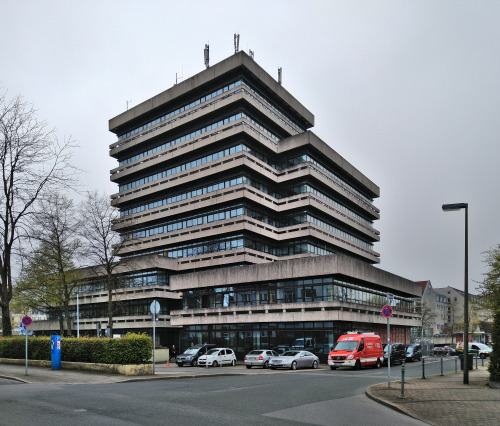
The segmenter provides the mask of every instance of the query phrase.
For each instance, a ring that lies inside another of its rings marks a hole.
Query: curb
[[[0,375],[0,378],[16,381],[26,384],[31,384],[32,382],[23,379],[17,378],[19,377],[14,377],[2,375]]]

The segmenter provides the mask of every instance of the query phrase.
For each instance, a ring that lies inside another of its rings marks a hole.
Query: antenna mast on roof
[[[209,44],[205,44],[204,53],[204,60],[206,68],[209,68]]]
[[[282,82],[282,67],[279,67],[278,70],[278,82],[281,86]]]
[[[254,59],[254,53],[250,48],[249,50],[249,54],[252,59]]]
[[[239,49],[239,41],[240,35],[236,33],[234,35],[234,44],[235,54],[238,53]]]

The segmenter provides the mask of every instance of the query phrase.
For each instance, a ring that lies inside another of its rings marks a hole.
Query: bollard
[[[455,372],[456,374],[458,370],[457,369],[457,363],[458,359],[459,358],[455,357]]]
[[[404,391],[405,375],[405,361],[403,360],[401,368],[401,393],[399,397],[399,398],[404,399],[405,397]]]
[[[441,357],[440,365],[441,371],[441,372],[440,376],[444,376],[443,371],[443,357]]]
[[[426,379],[425,374],[425,358],[422,358],[422,379]]]
[[[476,357],[476,369],[478,369],[478,357]]]

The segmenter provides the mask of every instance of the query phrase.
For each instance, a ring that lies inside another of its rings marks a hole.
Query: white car
[[[198,366],[202,367],[211,366],[216,367],[224,365],[229,365],[233,366],[236,365],[236,357],[233,350],[229,348],[213,348],[208,351],[206,355],[203,355],[198,358]]]

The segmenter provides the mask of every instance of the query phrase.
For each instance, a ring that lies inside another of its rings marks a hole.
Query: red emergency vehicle
[[[383,350],[379,334],[374,333],[354,332],[350,332],[339,337],[336,345],[330,353],[328,357],[328,364],[333,371],[338,367],[346,366],[355,369],[359,369],[365,366],[371,366],[379,369],[383,361]]]

